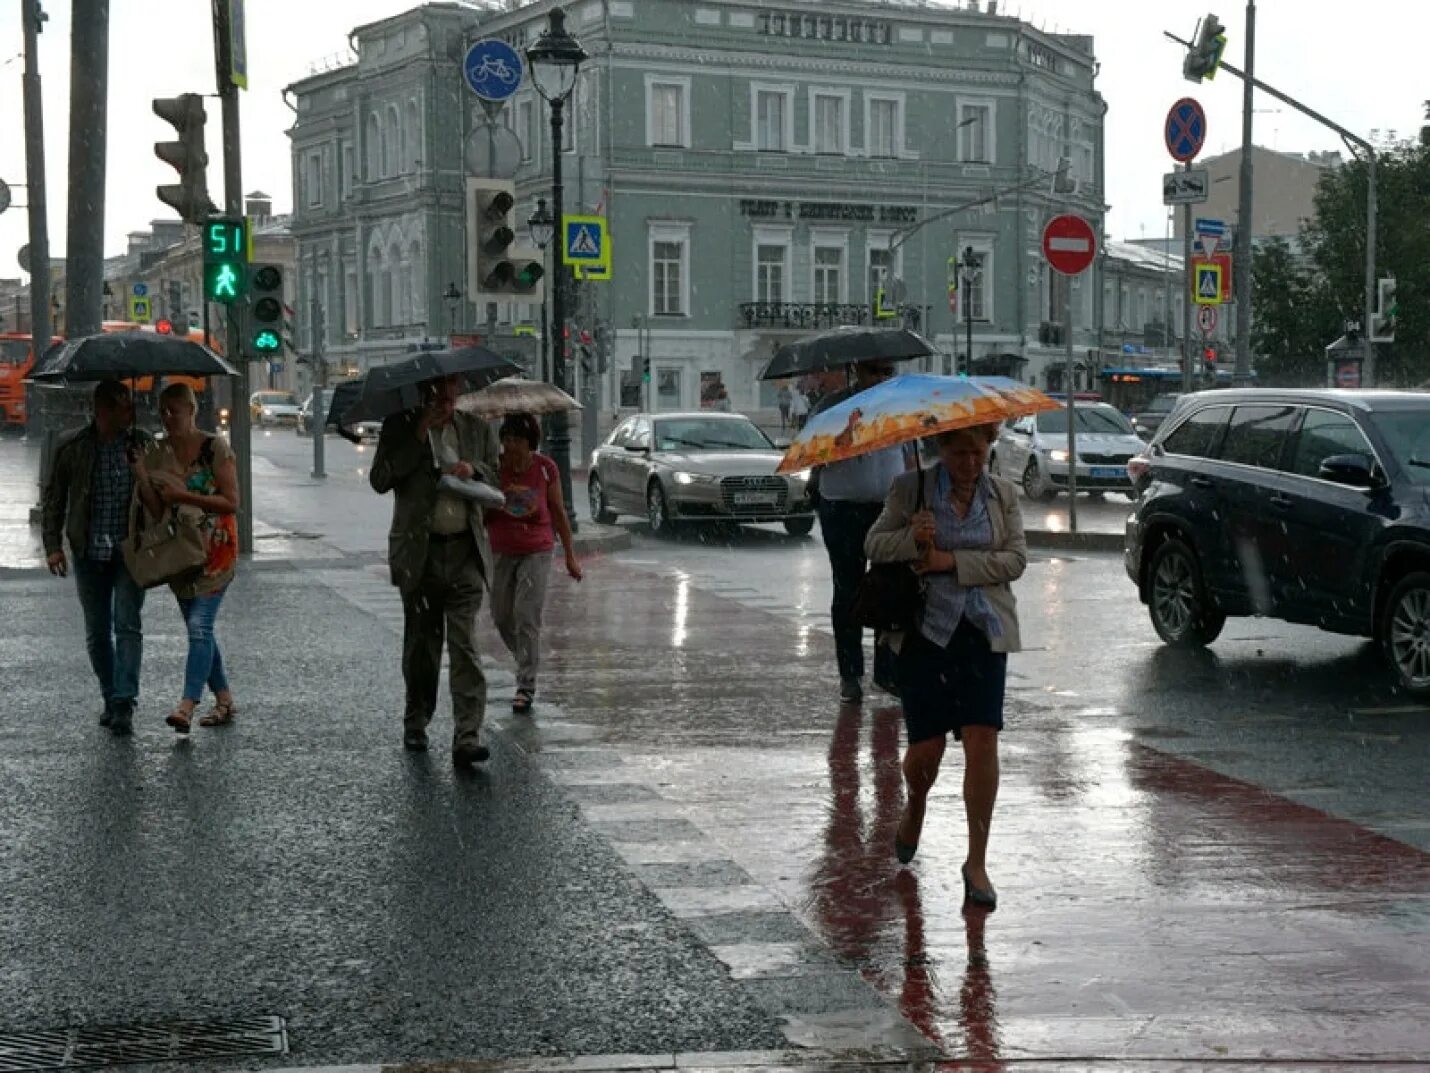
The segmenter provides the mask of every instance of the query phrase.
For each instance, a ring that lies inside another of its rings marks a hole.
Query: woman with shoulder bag
[[[1007,654],[1020,648],[1018,618],[1010,583],[1024,574],[1026,545],[1016,486],[985,471],[988,453],[997,425],[956,430],[937,435],[939,464],[930,470],[905,473],[895,480],[882,514],[866,537],[866,551],[872,563],[911,562],[924,581],[924,602],[915,627],[893,635],[908,743],[903,768],[909,798],[894,841],[899,861],[909,863],[917,850],[929,793],[936,780],[950,731],[962,743],[965,761],[963,790],[970,848],[962,870],[966,902],[988,909],[996,908],[996,893],[986,870],[986,849],[999,778],[998,735],[1002,728]],[[916,509],[920,481],[928,509]]]
[[[167,436],[155,444],[136,465],[136,491],[151,517],[161,518],[171,509],[196,512],[206,551],[205,562],[195,576],[171,583],[188,631],[188,652],[182,698],[165,722],[179,733],[187,735],[206,684],[216,697],[213,709],[198,722],[205,727],[231,723],[237,710],[214,633],[214,623],[225,592],[234,575],[238,552],[236,514],[239,502],[235,456],[225,439],[196,428],[197,398],[188,384],[176,383],[165,388],[159,397],[161,417]]]

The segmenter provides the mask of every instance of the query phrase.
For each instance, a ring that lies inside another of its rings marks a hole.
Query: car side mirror
[[[1322,461],[1318,470],[1318,478],[1353,487],[1368,489],[1378,487],[1381,482],[1378,477],[1373,459],[1366,455],[1357,453],[1329,456]]]
[[[648,453],[649,449],[648,445],[636,443],[629,443],[625,445],[625,450],[632,453],[643,454]]]

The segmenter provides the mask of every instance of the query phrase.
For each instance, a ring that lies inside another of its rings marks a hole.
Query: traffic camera
[[[255,360],[272,361],[280,359],[283,349],[282,329],[284,316],[283,277],[281,267],[273,264],[251,265],[248,282],[249,308],[247,344],[250,355]]]
[[[174,98],[157,98],[152,101],[153,112],[175,128],[178,141],[155,142],[154,149],[156,156],[176,169],[180,178],[177,184],[159,186],[155,189],[159,199],[174,209],[184,221],[198,225],[217,210],[208,197],[206,170],[208,161],[204,136],[206,114],[202,97],[194,93],[186,93]]]
[[[514,183],[485,179],[468,179],[468,289],[475,297],[488,299],[532,295],[544,276],[541,252],[516,245],[513,214],[515,203]]]
[[[1184,78],[1195,83],[1213,79],[1220,64],[1227,43],[1224,26],[1215,15],[1209,13],[1199,25],[1195,40],[1184,61]]]

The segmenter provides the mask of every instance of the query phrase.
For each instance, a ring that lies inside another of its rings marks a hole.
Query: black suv
[[[1125,564],[1162,640],[1178,646],[1203,646],[1218,637],[1227,616],[1264,615],[1340,633],[1376,638],[1404,688],[1419,696],[1430,696],[1430,395],[1418,392],[1238,389],[1185,395],[1143,454],[1128,464],[1140,497],[1127,526]]]

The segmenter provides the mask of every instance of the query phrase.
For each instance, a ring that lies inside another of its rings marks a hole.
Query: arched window
[[[385,175],[389,177],[399,174],[401,170],[399,163],[399,158],[401,150],[401,134],[398,107],[394,104],[388,107],[386,117],[386,139],[384,147],[384,163]]]
[[[423,132],[417,99],[413,98],[408,100],[406,107],[406,117],[403,131],[404,153],[403,170],[415,171],[421,165],[423,156]]]
[[[381,250],[375,243],[369,247],[366,260],[366,267],[364,313],[363,319],[367,326],[373,328],[382,326],[384,322],[381,318],[380,298],[382,277],[381,273],[382,267]]]
[[[408,306],[408,277],[411,266],[404,258],[398,244],[394,241],[388,251],[387,261],[390,271],[389,283],[390,287],[390,300],[393,317],[391,323],[395,325],[405,325],[410,323],[410,310]]]
[[[380,123],[378,115],[374,112],[369,114],[366,126],[366,139],[365,152],[367,179],[370,183],[381,177],[381,138]]]
[[[409,299],[412,312],[412,323],[425,325],[428,321],[428,316],[425,292],[425,268],[420,241],[414,239],[408,246],[407,259],[410,266],[409,285]]]

